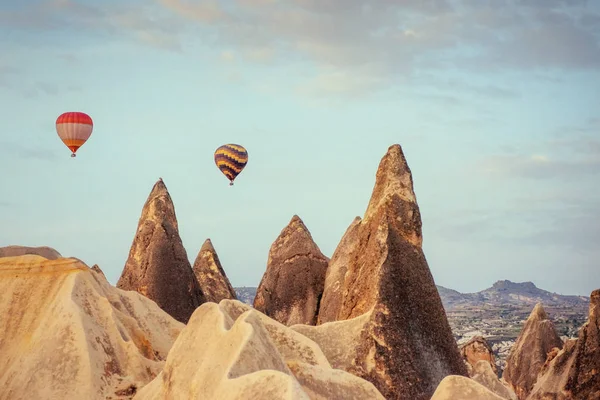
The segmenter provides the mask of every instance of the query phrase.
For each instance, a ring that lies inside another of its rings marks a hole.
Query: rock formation
[[[507,382],[517,395],[520,400],[524,400],[528,396],[536,381],[539,373],[547,358],[548,353],[555,347],[562,348],[563,344],[552,322],[548,317],[541,303],[537,303],[526,322],[507,359],[506,366],[503,373],[503,379]]]
[[[431,400],[505,400],[479,383],[469,378],[463,376],[451,375],[444,378],[436,389],[431,398]]]
[[[101,269],[97,264],[94,264],[91,268],[91,270],[98,274],[102,275],[103,278],[106,279],[106,277],[104,273]]]
[[[266,270],[260,282],[254,302],[254,308],[262,312],[285,325],[300,324],[314,325],[317,321],[320,300],[322,295],[328,262],[328,258],[322,254],[302,220],[295,214],[291,220],[271,246]]]
[[[475,363],[472,368],[471,378],[475,381],[481,384],[502,398],[509,400],[517,400],[516,394],[506,385],[499,379],[496,373],[492,368],[492,364],[488,360],[482,359]]]
[[[466,367],[456,345],[437,290],[422,249],[421,217],[413,189],[412,176],[400,145],[392,145],[380,162],[372,195],[364,217],[349,229],[344,242],[336,251],[336,260],[342,260],[332,266],[324,295],[321,307],[321,322],[354,319],[350,324],[359,337],[350,341],[347,333],[339,332],[339,337],[358,345],[347,356],[354,358],[347,370],[374,383],[386,399],[429,400],[440,381],[449,374],[467,375]],[[328,322],[316,328],[344,330],[344,324]],[[338,340],[330,337],[327,342]]]
[[[565,343],[564,348],[553,357],[548,357],[547,363],[543,368],[531,393],[527,400],[577,400],[581,399],[600,400],[600,288],[591,293],[588,320],[579,331],[578,338],[569,340]]]
[[[347,400],[385,400],[373,384],[343,371],[332,369],[326,358],[316,344],[307,338],[236,300],[223,300],[220,304],[206,303],[196,310],[172,347],[163,370],[153,381],[139,391],[134,400],[198,399],[244,400],[248,399]]]
[[[163,181],[159,179],[154,186],[143,208],[138,224],[138,228],[122,274],[116,287],[126,290],[134,290],[153,300],[164,310],[180,322],[186,323],[195,309],[205,301],[204,295],[193,272],[179,234],[176,216],[172,200]]]
[[[54,260],[61,257],[60,253],[54,249],[46,246],[35,247],[21,246],[16,246],[12,246],[0,247],[0,257],[9,257],[25,255],[29,254],[34,255],[38,255],[45,258],[49,260]]]
[[[346,231],[330,260],[325,279],[324,290],[318,317],[318,324],[337,320],[337,314],[343,300],[342,285],[345,276],[352,252],[351,250],[357,246],[358,242],[358,228],[362,220],[360,217],[356,217]]]
[[[494,374],[497,374],[496,362],[492,348],[482,336],[476,336],[461,346],[460,349],[462,355],[465,361],[468,362],[471,367],[474,367],[480,360],[484,360],[489,363]]]
[[[0,399],[13,400],[38,399],[86,399],[95,400],[131,398],[137,389],[151,381],[161,370],[170,348],[184,325],[174,320],[153,302],[138,293],[122,291],[111,286],[104,277],[75,258],[61,258],[51,261],[35,254],[16,257],[0,258]]]
[[[236,294],[232,286],[223,269],[217,254],[210,239],[206,239],[200,250],[194,263],[193,270],[201,289],[204,294],[206,301],[218,303],[224,299],[236,299]]]

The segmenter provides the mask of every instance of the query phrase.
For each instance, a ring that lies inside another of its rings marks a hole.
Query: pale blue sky
[[[77,256],[90,265],[99,264],[114,285],[124,266],[142,207],[155,181],[162,176],[173,198],[184,245],[192,263],[204,240],[210,236],[233,286],[257,286],[265,268],[269,247],[294,214],[301,216],[325,255],[331,256],[344,231],[356,215],[364,215],[379,162],[390,144],[401,143],[412,171],[424,226],[424,249],[436,283],[462,291],[480,291],[499,279],[530,280],[540,287],[561,293],[588,295],[600,282],[600,2],[577,0],[502,1],[464,0],[397,1],[317,0],[140,1],[0,0],[0,188],[0,245],[51,245],[65,256]],[[85,111],[95,122],[93,134],[74,159],[56,135],[55,118],[66,111]],[[240,143],[249,150],[249,163],[232,188],[214,165],[213,151],[223,143]]]

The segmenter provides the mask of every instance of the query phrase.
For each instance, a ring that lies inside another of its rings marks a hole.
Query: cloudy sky
[[[330,256],[353,217],[364,215],[378,164],[390,144],[401,143],[411,168],[424,225],[424,249],[436,283],[465,292],[482,290],[497,280],[530,281],[549,291],[586,295],[600,286],[600,4],[595,0],[220,0],[107,0],[100,2],[69,0],[0,0],[0,188],[0,245],[47,245],[90,264],[98,263],[114,285],[124,266],[142,207],[155,181],[162,176],[174,200],[182,239],[192,262],[204,240],[210,237],[234,286],[257,285],[264,271],[270,245],[295,213],[301,217],[326,256]],[[95,120],[94,132],[74,160],[57,136],[53,122],[64,111],[85,111]],[[214,165],[213,152],[220,144],[241,143],[249,150],[249,163],[232,188]]]

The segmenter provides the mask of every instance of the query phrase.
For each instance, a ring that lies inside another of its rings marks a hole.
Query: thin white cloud
[[[53,0],[22,7],[14,11],[0,11],[0,25],[8,29],[48,31],[77,30],[79,36],[92,33],[121,39],[125,37],[162,49],[185,51],[186,43],[197,42],[213,47],[217,58],[224,51],[233,51],[247,62],[266,63],[284,63],[307,62],[317,69],[317,74],[305,82],[303,91],[318,95],[345,92],[353,93],[373,91],[399,84],[417,71],[434,75],[453,69],[469,73],[487,73],[507,69],[516,71],[584,69],[597,71],[600,67],[600,3],[577,1],[535,1],[501,0],[492,3],[472,0],[377,1],[373,0],[234,0],[229,2],[213,0],[157,0],[153,3],[132,4],[111,2],[101,6],[84,4],[75,0]],[[512,90],[492,86],[479,88],[462,85],[463,89],[477,95],[506,99],[516,96]]]

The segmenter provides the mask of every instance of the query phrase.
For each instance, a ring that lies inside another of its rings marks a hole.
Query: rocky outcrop
[[[317,321],[319,306],[323,290],[328,261],[327,257],[322,254],[304,223],[298,216],[294,215],[290,222],[281,232],[270,248],[267,267],[259,285],[254,302],[254,308],[272,318],[286,325],[303,324],[315,325]]]
[[[506,385],[499,379],[496,373],[492,368],[492,364],[487,360],[483,359],[474,364],[472,367],[472,371],[471,378],[475,381],[481,384],[502,398],[509,400],[517,400],[516,394]]]
[[[430,400],[505,400],[479,383],[469,378],[462,376],[451,375],[444,378],[436,389]]]
[[[468,362],[471,367],[474,367],[481,359],[489,363],[494,374],[498,374],[497,370],[495,358],[492,348],[482,336],[475,336],[466,343],[460,346],[460,352],[466,362]]]
[[[568,340],[565,344],[563,349],[553,357],[548,357],[547,363],[542,369],[528,400],[576,400],[580,399],[593,400],[600,400],[600,289],[591,292],[588,321],[581,327],[577,339]]]
[[[12,246],[0,247],[0,258],[5,257],[9,257],[25,255],[38,255],[45,258],[49,260],[54,260],[62,257],[60,253],[54,249],[46,246],[34,247],[22,246],[18,246],[14,245]]]
[[[352,249],[356,247],[358,243],[358,228],[362,220],[360,217],[356,217],[346,231],[330,260],[325,279],[324,290],[318,317],[318,324],[334,321],[338,320],[338,313],[343,298],[342,285],[347,270],[347,266],[351,260],[349,258],[352,253]]]
[[[93,271],[96,273],[100,274],[105,280],[106,278],[106,277],[104,273],[101,269],[97,264],[94,264],[91,269]]]
[[[172,200],[163,181],[159,179],[154,186],[143,208],[131,249],[122,274],[117,284],[118,288],[125,290],[134,290],[153,300],[164,310],[180,322],[186,323],[195,309],[205,301],[204,295],[193,272],[179,234],[178,225]]]
[[[218,303],[224,299],[236,299],[236,293],[232,286],[223,269],[217,254],[210,239],[206,239],[199,252],[194,263],[193,270],[202,291],[207,301]]]
[[[307,338],[236,300],[224,300],[219,304],[205,303],[195,311],[170,351],[163,371],[135,396],[134,400],[185,399],[214,399],[231,400],[264,399],[332,400],[336,399],[353,400],[385,400],[373,384],[343,371],[333,369],[317,345]]]
[[[448,375],[467,375],[466,368],[454,339],[432,276],[422,249],[421,217],[413,189],[412,175],[400,146],[393,144],[380,162],[372,195],[366,212],[362,220],[348,231],[356,229],[356,239],[352,239],[348,232],[347,242],[355,242],[352,246],[342,245],[337,251],[337,259],[345,260],[345,272],[341,274],[339,265],[328,274],[337,277],[338,282],[328,282],[323,298],[338,299],[327,304],[322,300],[323,316],[320,321],[345,320],[367,318],[362,327],[357,328],[359,337],[353,340],[357,345],[352,351],[352,361],[347,370],[374,383],[386,399],[429,400],[441,380]],[[323,327],[337,322],[326,322]]]
[[[537,303],[526,322],[507,359],[506,366],[503,373],[503,378],[510,386],[517,395],[520,400],[524,399],[528,396],[536,381],[539,373],[547,358],[548,353],[555,347],[562,348],[563,343],[555,329],[553,322],[549,319],[541,303]]]
[[[0,396],[1,400],[50,399],[129,399],[140,388],[148,383],[161,371],[168,352],[184,325],[174,320],[153,302],[138,293],[122,291],[111,286],[104,277],[75,258],[62,258],[51,260],[35,255],[0,258]]]

